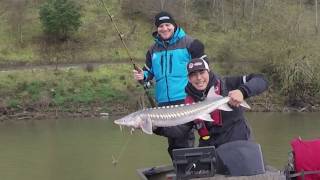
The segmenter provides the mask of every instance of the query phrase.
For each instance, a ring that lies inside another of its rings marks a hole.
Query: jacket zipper
[[[169,93],[169,89],[167,75],[167,59],[168,51],[167,53],[168,49],[167,50],[168,46],[165,41],[162,41],[163,45],[165,49],[165,59],[163,61],[164,63],[162,65],[162,69],[164,73],[165,77],[167,92],[166,91],[168,102],[170,102]],[[165,67],[164,69],[164,65],[165,63]]]
[[[167,76],[167,68],[168,70],[167,63],[168,65],[167,61],[168,63],[168,57],[167,59],[168,55],[167,50],[166,48],[165,56],[166,60],[165,61],[165,75],[167,90],[167,94],[168,102],[170,102],[169,92],[169,88]]]
[[[161,55],[161,61],[160,59],[161,67],[161,73],[164,74],[164,66],[163,59],[163,55]]]
[[[172,60],[173,54],[170,54],[170,58],[169,61],[170,59],[169,64],[170,62],[169,66],[170,68],[169,72],[171,75],[172,71]]]

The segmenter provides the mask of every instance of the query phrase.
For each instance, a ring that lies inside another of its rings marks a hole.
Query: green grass
[[[82,69],[57,70],[59,71],[49,70],[17,71],[18,72],[4,72],[0,74],[0,90],[1,98],[7,106],[12,108],[33,106],[31,107],[39,108],[45,105],[49,106],[66,107],[83,105],[90,107],[90,104],[98,104],[102,105],[114,102],[121,102],[125,104],[134,104],[137,99],[139,94],[141,95],[141,88],[137,88],[135,82],[132,78],[131,70],[129,65],[108,65],[108,67],[104,66],[97,68],[92,72],[88,72]]]

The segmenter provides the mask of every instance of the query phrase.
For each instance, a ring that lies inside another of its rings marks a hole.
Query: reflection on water
[[[163,164],[169,164],[170,160],[166,150],[166,139],[161,137],[148,135],[136,132],[132,135],[126,130],[121,132],[118,126],[114,125],[111,119],[92,119],[62,120],[28,121],[4,122],[0,123],[0,178],[6,180],[33,180],[37,179],[46,180],[86,180],[90,179],[94,180],[131,179],[139,179],[136,174],[135,169]],[[290,149],[289,142],[294,138],[300,136],[303,138],[312,138],[319,137],[319,130],[320,124],[319,113],[307,114],[255,113],[248,113],[247,116],[254,132],[256,141],[261,144],[264,155],[268,163],[281,169],[287,160],[287,153]],[[112,155],[119,161],[115,167],[112,163]]]
[[[283,167],[287,161],[288,153],[291,150],[290,143],[291,140],[300,136],[303,139],[307,139],[320,138],[320,129],[319,131],[320,123],[320,113],[247,113],[247,116],[252,127],[256,141],[261,144],[263,152],[267,162],[272,165],[278,168],[283,168]]]

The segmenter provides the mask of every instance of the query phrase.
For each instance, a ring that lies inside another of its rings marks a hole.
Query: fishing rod
[[[142,69],[137,66],[132,57],[130,54],[129,50],[123,38],[123,33],[122,35],[118,28],[115,22],[114,21],[113,17],[108,9],[105,4],[103,0],[98,0],[103,7],[107,13],[121,41],[123,46],[124,46],[126,52],[133,66],[133,68],[139,72],[142,72]],[[157,105],[147,89],[148,88],[144,85],[144,81],[142,80],[137,81],[143,86],[144,90],[145,93],[151,106],[153,107],[157,107]]]

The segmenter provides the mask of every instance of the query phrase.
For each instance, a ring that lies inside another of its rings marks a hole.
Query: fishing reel
[[[150,81],[146,81],[146,83],[145,81],[143,85],[145,89],[148,89],[152,87],[153,85],[154,84]]]

